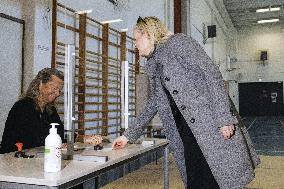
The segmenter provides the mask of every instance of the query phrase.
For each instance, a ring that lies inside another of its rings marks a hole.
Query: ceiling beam
[[[271,23],[259,24],[255,22],[238,22],[234,23],[235,27],[238,28],[244,27],[259,26],[274,26],[282,24],[284,24],[284,21],[278,21],[280,22]]]
[[[278,12],[274,11],[276,12],[257,13],[253,12],[245,13],[247,12],[239,13],[230,13],[230,15],[233,21],[237,21],[250,20],[260,20],[265,19],[280,18],[284,18],[284,11]]]
[[[230,11],[242,10],[249,9],[253,9],[265,7],[274,6],[280,6],[284,4],[284,1],[282,0],[224,0],[224,4],[225,4],[227,9],[230,13]]]

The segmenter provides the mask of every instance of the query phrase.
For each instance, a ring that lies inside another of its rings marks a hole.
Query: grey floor
[[[258,154],[261,155],[280,156],[284,156],[284,117],[269,117],[265,116],[267,117],[244,117],[243,120],[247,128]]]

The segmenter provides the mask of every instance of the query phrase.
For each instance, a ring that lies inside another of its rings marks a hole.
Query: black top
[[[60,135],[62,140],[64,136],[64,127],[57,112],[55,107],[52,107],[52,112],[48,113],[45,109],[43,113],[38,109],[36,104],[33,99],[29,98],[23,98],[15,103],[9,113],[5,125],[5,127],[2,139],[0,153],[5,153],[14,151],[18,150],[14,143],[20,142],[23,143],[23,149],[26,149],[35,147],[44,146],[46,136],[49,134],[49,129],[51,128],[50,123],[57,123],[61,125],[57,126],[57,133]]]

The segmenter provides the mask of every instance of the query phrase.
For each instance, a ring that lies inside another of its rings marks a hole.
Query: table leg
[[[99,177],[97,177],[99,176],[95,177],[95,189],[99,189]]]
[[[166,146],[164,150],[164,189],[169,189],[169,164],[168,160],[169,152],[168,146]]]

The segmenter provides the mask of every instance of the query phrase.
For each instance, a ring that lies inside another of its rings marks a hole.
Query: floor
[[[256,149],[261,159],[261,163],[256,170],[256,177],[251,183],[246,186],[246,189],[284,189],[284,117],[245,117],[243,119]],[[159,159],[157,164],[154,162],[145,166],[140,169],[129,174],[101,188],[103,189],[121,189],[119,188],[128,189],[163,189],[163,174],[162,159]],[[183,184],[179,175],[174,159],[170,156],[170,189],[184,189]]]

